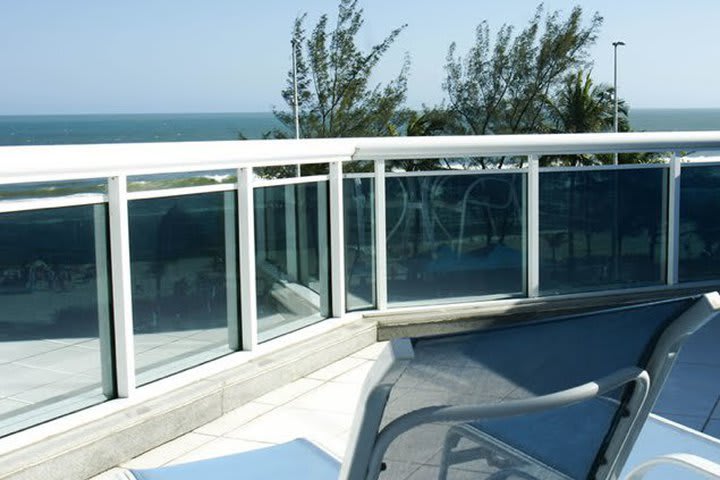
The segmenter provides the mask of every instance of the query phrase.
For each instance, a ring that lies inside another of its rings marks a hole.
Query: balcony
[[[714,289],[720,284],[720,234],[713,214],[720,206],[720,163],[687,161],[684,151],[720,151],[720,133],[653,133],[178,143],[0,148],[0,417],[0,478],[45,473],[52,479],[53,461],[80,449],[85,433],[107,451],[114,438],[145,432],[141,441],[75,471],[86,478],[207,423],[277,388],[351,355],[379,339],[475,328],[551,313],[576,311]],[[617,152],[658,152],[653,163],[572,167],[540,165],[542,159]],[[712,423],[711,412],[702,420],[668,410],[666,414],[699,430]],[[318,164],[313,175],[285,176],[276,167]],[[510,168],[477,168],[473,159],[505,157]],[[427,159],[441,159],[429,170]],[[684,374],[697,378],[691,365]]]

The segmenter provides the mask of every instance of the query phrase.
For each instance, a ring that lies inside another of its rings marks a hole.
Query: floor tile
[[[195,430],[198,433],[209,435],[221,436],[236,429],[275,408],[273,404],[264,404],[255,402],[251,402],[227,413],[221,417]]]
[[[361,385],[357,385],[333,382],[329,382],[307,393],[300,396],[286,405],[289,407],[299,409],[326,412],[342,413],[351,415],[355,413],[359,395],[361,389]]]
[[[254,402],[279,406],[289,402],[302,395],[323,384],[323,381],[310,378],[303,378],[279,388],[254,400]]]
[[[134,476],[125,469],[123,468],[114,468],[89,479],[91,480],[136,480]]]
[[[713,410],[710,415],[711,419],[720,419],[720,396],[718,396],[717,400],[716,398],[715,406]]]
[[[321,444],[329,442],[349,429],[352,421],[352,415],[347,414],[296,409],[284,407],[272,411],[225,435],[227,437],[265,443],[282,443],[298,438],[307,438]]]
[[[667,419],[698,431],[701,431],[704,425],[707,420],[707,417],[701,416],[684,415],[672,414],[657,414]]]
[[[209,442],[170,461],[167,465],[175,465],[228,455],[267,447],[273,444],[233,438],[220,437],[214,439]],[[238,478],[242,477],[239,471]],[[213,480],[211,479],[199,479],[202,480]]]
[[[707,422],[703,431],[703,432],[716,438],[720,438],[720,419],[712,419]]]
[[[197,449],[203,445],[217,438],[213,436],[194,433],[189,433],[145,453],[123,464],[122,467],[132,469],[156,468],[162,466],[175,459],[181,456]]]
[[[332,379],[332,382],[341,383],[345,383],[361,385],[363,384],[370,370],[372,369],[374,362],[368,360],[346,372]]]
[[[351,355],[351,357],[362,358],[368,360],[376,360],[380,354],[385,348],[389,342],[377,342]]]
[[[688,339],[680,354],[678,361],[689,363],[701,363],[711,365],[720,366],[720,349],[716,348],[720,337],[720,321],[716,319],[706,325]]]
[[[366,362],[363,358],[347,357],[338,361],[316,371],[308,375],[307,378],[326,381],[334,378]]]
[[[339,459],[343,459],[346,451],[348,442],[349,441],[350,429],[342,434],[334,436],[327,442],[323,444],[323,447],[330,453]]]
[[[660,415],[672,414],[709,417],[720,394],[720,382],[710,380],[720,378],[720,367],[704,365],[683,363],[677,362],[674,367],[654,407],[654,411]]]

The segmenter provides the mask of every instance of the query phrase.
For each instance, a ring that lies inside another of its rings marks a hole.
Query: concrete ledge
[[[661,300],[681,296],[699,294],[720,289],[720,285],[703,285],[688,287],[660,287],[619,290],[600,295],[596,292],[584,294],[563,295],[473,302],[464,304],[453,304],[391,309],[383,312],[376,311],[366,313],[365,317],[378,322],[378,341],[390,340],[394,338],[441,335],[529,321],[550,315],[564,315],[637,303]]]
[[[110,413],[86,423],[59,431],[10,452],[0,455],[0,480],[24,480],[85,479],[107,470],[207,423],[253,399],[349,355],[375,342],[377,335],[375,322],[359,319],[321,333],[256,356],[248,361],[203,378],[201,372],[208,364],[183,373],[184,378],[193,380],[154,397],[130,404],[128,399],[110,401],[100,406]],[[58,420],[41,426],[46,429]]]

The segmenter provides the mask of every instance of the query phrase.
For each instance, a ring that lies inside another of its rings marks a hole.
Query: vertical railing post
[[[238,271],[237,238],[238,232],[236,206],[237,204],[235,192],[230,191],[224,193],[225,272],[226,292],[226,307],[228,326],[228,345],[231,350],[241,350],[240,340],[241,336],[240,330],[241,320],[240,313],[238,309]]]
[[[527,267],[527,293],[528,297],[537,297],[539,294],[539,257],[540,253],[539,222],[539,158],[537,155],[528,155],[527,198],[527,234],[528,238]]]
[[[385,161],[381,159],[374,162],[374,180],[375,200],[374,204],[375,226],[375,260],[376,292],[377,310],[383,310],[387,309],[388,299],[387,276],[387,253],[386,222],[386,200],[385,177]]]
[[[333,296],[337,290],[332,289],[332,281],[331,277],[333,273],[331,265],[333,253],[333,247],[330,221],[331,213],[331,207],[328,206],[329,198],[329,185],[325,185],[319,184],[316,189],[317,211],[323,215],[318,220],[317,231],[317,238],[321,241],[327,241],[328,249],[321,248],[318,252],[318,263],[320,291],[319,305],[320,307],[320,314],[324,319],[335,315],[332,310]],[[308,256],[301,254],[301,258]]]
[[[346,304],[345,260],[344,219],[342,161],[331,162],[329,167],[330,225],[330,250],[332,313],[334,317],[341,317],[345,314]]]
[[[244,350],[252,350],[257,346],[258,340],[256,283],[256,267],[255,258],[253,170],[250,166],[238,169],[238,234],[239,256],[239,275],[241,291],[240,299],[241,307],[241,321],[242,344]]]
[[[285,217],[286,260],[286,272],[290,281],[295,282],[300,281],[298,263],[298,248],[299,244],[298,239],[297,219],[298,215],[297,200],[296,193],[297,189],[295,185],[287,185],[282,187],[284,191]]]
[[[102,390],[106,397],[111,398],[115,396],[117,388],[115,377],[115,364],[113,342],[113,333],[111,311],[110,288],[111,284],[108,254],[108,211],[104,205],[93,205],[94,229],[96,277],[98,328],[98,334],[100,347]]]
[[[115,352],[117,395],[121,398],[126,398],[131,396],[136,387],[132,305],[132,290],[130,263],[129,226],[127,191],[127,176],[109,177],[108,184],[108,199],[110,243],[110,254],[112,277],[113,321],[115,336]]]
[[[667,254],[666,276],[668,285],[676,285],[679,281],[678,277],[679,259],[680,200],[681,164],[679,156],[673,151],[669,166],[668,191],[668,234],[667,243],[668,247]]]

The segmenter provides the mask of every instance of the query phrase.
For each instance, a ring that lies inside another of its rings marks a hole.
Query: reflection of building
[[[683,150],[696,147],[720,149],[720,135],[706,134],[645,134],[464,138],[371,139],[294,142],[224,142],[145,145],[49,147],[42,152],[18,147],[0,149],[1,181],[59,182],[107,175],[107,192],[0,203],[0,379],[0,466],[21,458],[18,447],[40,450],[34,462],[45,465],[76,447],[72,431],[90,432],[97,441],[81,450],[97,464],[104,459],[91,449],[105,447],[111,438],[134,438],[137,443],[104,456],[106,467],[173,437],[375,341],[379,327],[384,336],[467,327],[462,318],[475,317],[474,326],[577,308],[586,308],[713,288],[720,272],[714,213],[720,205],[720,178],[716,164],[670,162],[644,165],[539,168],[537,155],[625,150]],[[443,170],[404,172],[386,166],[396,159],[501,155],[528,157],[525,167],[502,170]],[[128,191],[126,177],[118,177],[118,159],[125,175],[230,168],[238,175],[213,184]],[[255,177],[252,167],[293,163],[330,163],[330,174],[311,177],[268,179]],[[342,175],[341,163],[352,160],[376,160],[375,171]],[[55,443],[28,446],[33,432],[51,432]],[[134,425],[150,426],[154,421],[172,426],[140,435]],[[93,421],[76,431],[67,426],[80,419]],[[98,150],[114,161],[97,166]],[[107,415],[116,423],[108,428],[100,417]]]

